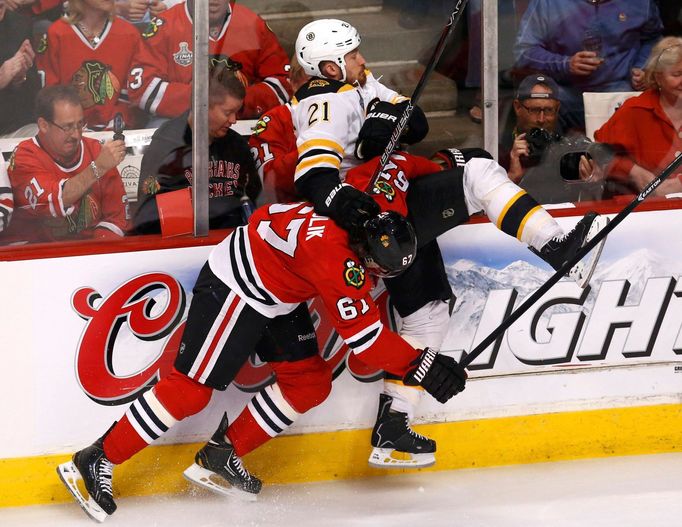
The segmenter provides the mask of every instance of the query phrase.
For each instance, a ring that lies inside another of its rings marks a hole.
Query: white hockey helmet
[[[325,61],[332,61],[340,67],[343,76],[341,80],[346,81],[345,55],[359,47],[361,40],[359,33],[355,28],[346,22],[336,19],[319,19],[304,26],[300,31],[295,43],[296,55],[298,61],[308,75],[322,77],[324,76],[319,68],[320,62]]]

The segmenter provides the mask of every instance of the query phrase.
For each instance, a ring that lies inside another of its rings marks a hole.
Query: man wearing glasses
[[[65,86],[52,86],[41,89],[36,99],[37,135],[20,143],[11,157],[8,171],[15,199],[15,215],[5,240],[39,242],[76,239],[115,239],[123,236],[128,227],[127,196],[117,166],[125,157],[125,141],[108,141],[101,145],[97,140],[83,137],[84,118],[79,96],[73,88]]]
[[[516,122],[511,130],[511,134],[503,136],[500,147],[500,163],[508,172],[509,177],[515,184],[520,181],[529,167],[536,165],[543,152],[533,146],[537,143],[532,139],[538,136],[552,139],[557,137],[560,133],[558,121],[558,115],[560,104],[558,99],[559,89],[555,81],[546,75],[534,74],[526,77],[521,81],[513,102],[513,106]],[[541,130],[548,133],[538,132],[534,129]]]

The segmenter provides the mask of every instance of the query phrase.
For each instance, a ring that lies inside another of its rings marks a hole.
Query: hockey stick
[[[402,114],[381,157],[378,165],[365,192],[370,193],[387,163],[391,155],[398,144],[400,136],[406,127],[415,105],[422,93],[425,87],[426,81],[431,74],[444,51],[446,42],[456,26],[460,19],[468,0],[458,0],[455,5],[453,10],[449,17],[448,23],[444,27],[439,40],[436,45],[430,60],[420,78],[415,89]]]
[[[517,308],[495,329],[469,353],[465,354],[460,362],[461,366],[466,367],[500,336],[572,268],[577,263],[595,247],[614,229],[669,176],[682,164],[682,152],[655,178],[644,188],[636,198],[623,209],[600,231],[542,285]]]

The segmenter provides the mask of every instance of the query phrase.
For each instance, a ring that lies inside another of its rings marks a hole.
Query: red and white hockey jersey
[[[239,227],[210,253],[209,262],[212,271],[255,310],[270,318],[291,312],[302,302],[320,296],[332,317],[335,328],[359,359],[367,364],[402,376],[419,353],[400,337],[386,328],[381,322],[378,309],[370,295],[373,283],[357,256],[348,246],[348,234],[327,217],[316,215],[309,203],[275,204],[259,208],[251,217],[247,226]]]
[[[372,195],[382,211],[394,211],[406,216],[408,215],[407,200],[407,194],[410,181],[416,178],[441,171],[442,167],[436,163],[426,158],[409,154],[401,151],[396,151],[391,156],[383,169],[372,190]],[[367,188],[381,158],[377,157],[352,169],[346,174],[346,182],[356,188],[363,191]]]
[[[168,117],[175,117],[188,109],[191,103],[193,59],[193,35],[192,20],[185,2],[169,9],[153,20],[143,34],[146,45],[130,71],[128,84],[131,100],[141,108],[152,114]],[[289,60],[274,34],[260,17],[241,4],[231,5],[231,12],[218,35],[209,39],[210,61],[223,62],[238,75],[248,90],[240,118],[256,118],[265,111],[287,101],[292,92],[287,77]]]
[[[294,184],[294,174],[298,160],[298,152],[296,146],[296,138],[291,115],[291,107],[288,103],[275,107],[264,114],[257,122],[253,134],[249,137],[249,142],[259,175],[263,184],[263,195],[266,201],[289,202],[299,200]]]
[[[8,238],[36,242],[89,238],[110,238],[123,236],[128,227],[127,197],[118,169],[112,169],[93,185],[77,204],[65,206],[62,199],[63,188],[68,179],[84,171],[99,155],[101,148],[99,141],[82,137],[78,161],[72,167],[65,167],[56,162],[41,146],[36,137],[20,142],[13,154],[8,170],[15,198],[15,214],[7,233]]]
[[[134,113],[129,103],[126,85],[131,64],[142,48],[142,40],[137,29],[130,23],[118,17],[107,22],[97,43],[93,44],[88,40],[77,26],[60,19],[50,26],[39,47],[37,55],[37,66],[45,85],[69,84],[75,87],[80,96],[87,126],[92,129],[112,128],[112,121],[116,113],[120,112],[129,128],[137,125]]]

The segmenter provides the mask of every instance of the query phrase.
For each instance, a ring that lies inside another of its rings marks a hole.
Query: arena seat
[[[583,97],[585,112],[586,135],[590,140],[594,140],[594,132],[602,126],[624,102],[624,101],[633,96],[639,95],[642,92],[632,91],[630,92],[587,92],[583,93]]]

